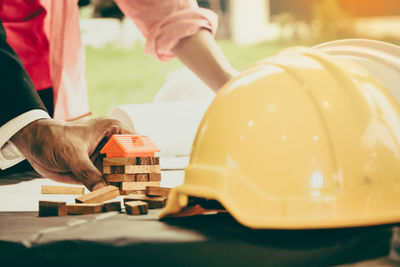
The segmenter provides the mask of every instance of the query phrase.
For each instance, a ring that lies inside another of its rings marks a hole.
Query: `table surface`
[[[194,266],[313,266],[351,264],[356,266],[367,264],[378,266],[399,266],[397,251],[400,251],[400,232],[397,226],[391,225],[357,228],[320,230],[253,230],[242,226],[227,214],[217,214],[171,219],[167,221],[159,221],[157,217],[160,210],[150,210],[149,215],[135,216],[114,212],[91,215],[41,218],[37,216],[37,201],[43,199],[55,199],[61,196],[40,195],[40,184],[56,184],[44,178],[39,178],[32,173],[23,173],[0,178],[0,251],[2,262],[8,262],[15,265],[27,263],[31,264],[52,265],[56,262],[58,266],[84,265],[99,266],[125,264],[154,266],[159,265]],[[172,186],[180,184],[183,178],[183,171],[163,173],[163,186]],[[62,200],[73,201],[74,196],[62,196]]]

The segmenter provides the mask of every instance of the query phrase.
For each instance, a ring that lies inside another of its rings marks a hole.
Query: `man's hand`
[[[106,186],[102,174],[94,164],[101,166],[95,163],[101,163],[99,144],[104,145],[104,139],[108,140],[113,134],[128,134],[132,132],[122,126],[119,121],[105,118],[100,118],[81,123],[74,122],[70,123],[62,122],[50,119],[44,119],[33,122],[25,127],[12,137],[12,141],[35,169],[42,175],[57,181],[69,183],[82,183],[91,191]]]

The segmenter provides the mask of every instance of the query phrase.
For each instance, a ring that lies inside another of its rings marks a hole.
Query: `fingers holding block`
[[[81,196],[75,199],[77,203],[101,203],[119,196],[119,188],[111,185],[104,187],[90,193]]]
[[[39,201],[39,217],[58,216],[66,216],[67,214],[67,207],[66,202],[46,201]]]
[[[127,214],[132,215],[136,215],[147,214],[148,212],[148,205],[146,202],[140,201],[128,201],[130,202],[125,202],[125,209]]]

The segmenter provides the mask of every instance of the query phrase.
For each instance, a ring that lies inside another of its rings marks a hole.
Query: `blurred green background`
[[[151,102],[157,92],[164,83],[167,75],[183,66],[179,61],[175,59],[168,62],[160,62],[146,55],[143,46],[139,45],[132,49],[125,49],[110,47],[96,48],[86,47],[86,74],[88,87],[90,107],[96,116],[103,116],[107,114],[113,106],[124,104],[141,103]],[[233,66],[239,71],[259,60],[267,57],[286,47],[301,44],[286,42],[262,43],[246,46],[241,46],[229,41],[218,41],[218,43],[224,53]]]

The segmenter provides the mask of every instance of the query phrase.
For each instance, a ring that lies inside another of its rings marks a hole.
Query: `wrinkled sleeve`
[[[213,12],[207,9],[199,8],[196,1],[190,0],[116,0],[116,2],[124,14],[131,18],[142,33],[146,39],[145,52],[151,56],[155,57],[162,61],[167,61],[173,58],[171,50],[181,39],[192,35],[196,33],[201,29],[207,29],[214,35],[217,27],[217,15]]]

